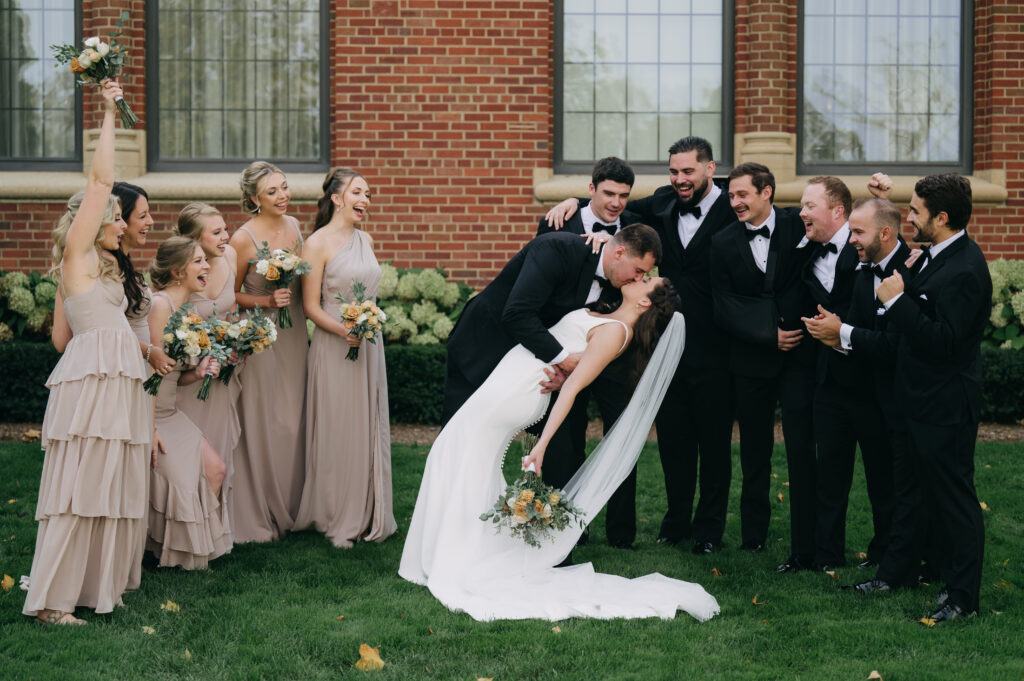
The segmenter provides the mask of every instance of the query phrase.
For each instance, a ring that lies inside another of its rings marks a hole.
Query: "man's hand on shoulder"
[[[549,210],[545,216],[545,219],[550,227],[556,230],[561,230],[567,220],[572,217],[578,208],[578,199],[571,197],[564,200]]]

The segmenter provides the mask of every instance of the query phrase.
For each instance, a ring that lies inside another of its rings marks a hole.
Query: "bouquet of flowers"
[[[288,288],[296,276],[307,274],[311,271],[310,265],[294,252],[282,249],[269,250],[268,242],[264,241],[261,247],[257,249],[256,256],[250,263],[255,263],[256,271],[274,285],[277,289]],[[278,323],[281,329],[291,328],[293,324],[289,308],[283,307],[278,309]]]
[[[225,347],[211,339],[212,331],[210,324],[192,311],[193,306],[186,303],[177,309],[170,317],[165,327],[163,338],[166,352],[172,359],[193,366],[203,357],[210,356],[224,363],[228,354]],[[158,374],[154,374],[143,384],[148,394],[157,395],[163,377]],[[201,400],[208,399],[213,376],[208,375],[204,377],[197,396]]]
[[[101,41],[97,35],[84,40],[84,46],[80,49],[70,44],[59,44],[50,46],[58,65],[68,64],[71,71],[76,76],[76,85],[98,84],[107,79],[115,79],[124,68],[127,52],[123,45],[115,39],[122,34],[118,31],[109,34],[111,39],[109,43]],[[139,120],[127,103],[120,97],[115,100],[124,128],[132,128]],[[129,15],[125,10],[115,25],[120,29],[128,19]]]
[[[339,293],[336,297],[340,303],[341,321],[350,334],[367,340],[375,345],[375,334],[381,331],[383,323],[387,318],[384,312],[378,307],[373,299],[366,297],[366,288],[364,284],[354,280],[352,284],[353,294],[353,302],[347,302]],[[354,361],[358,358],[359,347],[350,347],[345,358]]]
[[[228,384],[236,366],[250,355],[260,353],[276,341],[277,331],[275,323],[260,310],[258,306],[246,318],[240,319],[236,313],[232,319],[226,321],[215,318],[209,320],[215,341],[223,345],[229,353],[233,350],[237,356],[236,362],[223,367],[219,375],[220,379],[224,384]]]
[[[494,507],[480,516],[481,521],[490,521],[496,525],[499,531],[504,528],[531,546],[539,547],[541,539],[547,538],[551,532],[564,530],[572,522],[583,524],[583,513],[566,498],[563,490],[546,485],[535,473],[528,471],[521,478],[509,484],[497,500]]]

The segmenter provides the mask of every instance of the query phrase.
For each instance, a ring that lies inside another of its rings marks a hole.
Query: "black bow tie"
[[[930,251],[931,247],[926,245],[920,247],[921,252],[921,256],[919,257],[920,265],[921,266],[930,261],[931,257]]]
[[[606,224],[599,222],[595,222],[592,227],[592,232],[603,231],[613,236],[614,236],[619,226],[615,223],[611,224]]]
[[[877,264],[871,264],[868,269],[870,269],[874,276],[878,277],[880,279],[884,279],[888,276],[885,270],[881,265]]]
[[[688,214],[692,214],[695,218],[699,220],[702,214],[702,210],[699,204],[694,204],[690,206],[680,206],[679,212],[680,217],[684,216]]]
[[[751,228],[746,228],[746,234],[748,241],[753,240],[757,236],[761,236],[767,239],[770,239],[771,233],[766,224],[757,229]]]
[[[826,254],[831,252],[832,254],[838,253],[838,248],[836,244],[831,242],[827,242],[829,243],[820,244],[818,253],[816,257],[822,258],[826,257]]]

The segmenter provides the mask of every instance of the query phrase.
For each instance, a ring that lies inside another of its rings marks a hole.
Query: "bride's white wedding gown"
[[[512,437],[544,416],[550,396],[539,393],[545,364],[520,345],[509,351],[484,383],[459,410],[440,433],[429,454],[398,573],[411,582],[427,586],[435,597],[453,611],[464,611],[477,620],[540,618],[550,620],[578,617],[606,618],[671,617],[680,609],[703,621],[718,613],[718,602],[699,585],[668,578],[656,573],[635,579],[597,573],[590,563],[554,569],[573,548],[582,530],[574,525],[534,548],[479,519],[480,514],[490,509],[506,485],[501,469],[503,457]],[[583,511],[588,521],[595,516],[635,464],[682,350],[685,335],[683,318],[677,313],[663,335],[626,411],[566,487],[566,493]],[[569,352],[583,351],[589,331],[602,323],[622,323],[592,315],[585,308],[568,314],[549,330]]]

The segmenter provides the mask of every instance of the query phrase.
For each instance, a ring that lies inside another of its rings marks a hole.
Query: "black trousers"
[[[814,381],[812,367],[794,366],[785,368],[780,375],[768,378],[737,376],[735,381],[736,409],[740,432],[740,455],[743,478],[740,504],[742,541],[744,546],[766,543],[771,512],[770,491],[771,459],[774,446],[775,404],[781,403],[784,436],[789,478],[789,497],[791,520],[791,555],[808,565],[813,561],[815,546],[816,485],[815,478],[816,467],[812,409]]]
[[[832,380],[816,385],[814,403],[814,425],[817,448],[817,521],[815,562],[821,565],[841,566],[846,564],[845,554],[846,520],[849,495],[852,484],[857,446],[859,442],[864,467],[867,490],[872,512],[874,535],[869,544],[867,554],[869,560],[880,563],[888,547],[894,499],[891,451],[881,411],[875,398],[873,386],[863,388],[839,385]]]
[[[607,371],[596,378],[588,388],[578,394],[568,417],[552,438],[546,453],[542,471],[544,480],[550,485],[563,488],[585,461],[585,449],[587,421],[587,406],[592,396],[597,403],[606,432],[612,427],[628,403],[629,395],[626,386],[619,377],[609,377]],[[636,536],[636,467],[609,499],[606,514],[606,535],[609,543],[632,544]],[[552,406],[557,398],[556,392],[551,401]]]
[[[696,541],[720,544],[724,533],[731,476],[731,446],[733,419],[733,378],[726,369],[699,370],[680,366],[669,387],[656,418],[659,451],[664,475],[668,508],[660,527],[660,535],[675,540],[692,538]],[[694,499],[699,484],[699,497],[694,511]]]
[[[949,601],[969,612],[979,608],[984,548],[984,521],[974,484],[974,456],[978,424],[970,420],[950,425],[927,424],[907,419],[908,444],[919,467],[923,511],[931,516],[931,534],[942,557],[939,572],[949,591]]]

